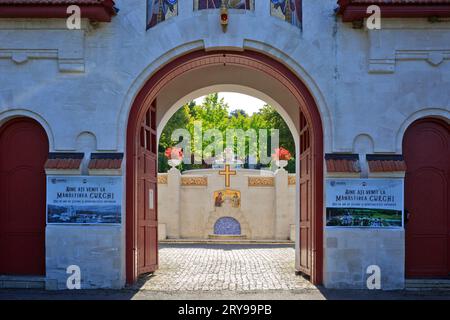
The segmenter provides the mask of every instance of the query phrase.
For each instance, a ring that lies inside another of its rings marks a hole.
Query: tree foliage
[[[167,160],[164,156],[165,149],[177,144],[179,142],[171,140],[172,133],[177,129],[187,129],[193,139],[194,136],[194,126],[196,121],[201,121],[203,131],[210,129],[216,129],[221,132],[224,140],[226,140],[226,135],[225,133],[227,129],[241,129],[245,131],[252,129],[259,133],[259,129],[279,129],[279,145],[290,151],[293,156],[295,155],[295,145],[293,137],[286,123],[280,115],[273,107],[266,105],[258,112],[250,116],[243,110],[235,110],[229,113],[229,106],[225,103],[224,99],[220,99],[217,93],[206,96],[201,104],[197,104],[193,101],[183,106],[173,115],[164,128],[159,141],[159,172],[166,172],[168,168]],[[218,143],[223,149],[225,141],[214,141],[214,139],[203,139],[202,144],[202,150],[212,143]],[[197,168],[207,168],[207,164],[197,165],[189,165],[183,164],[182,170]],[[290,172],[295,172],[295,159],[291,159],[286,169]],[[195,147],[195,141],[191,145],[192,153],[196,152]],[[246,138],[247,150],[250,139]]]

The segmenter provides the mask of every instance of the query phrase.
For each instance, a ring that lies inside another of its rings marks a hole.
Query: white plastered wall
[[[191,1],[180,1],[179,16],[146,31],[145,0],[115,0],[120,12],[111,22],[93,26],[84,20],[82,31],[70,31],[65,28],[65,21],[57,19],[38,20],[22,19],[0,19],[0,123],[19,115],[27,115],[39,121],[48,132],[51,151],[77,151],[77,137],[84,132],[90,132],[97,143],[97,151],[124,152],[128,115],[134,99],[141,88],[156,70],[173,59],[191,51],[220,49],[260,51],[284,63],[306,84],[317,103],[322,118],[325,152],[352,152],[356,137],[364,135],[372,142],[374,153],[400,153],[402,136],[407,127],[414,119],[430,115],[448,119],[450,115],[450,72],[449,53],[450,22],[430,23],[424,19],[383,20],[383,32],[353,29],[334,15],[336,0],[303,0],[303,31],[269,15],[269,1],[257,0],[255,12],[239,13],[231,12],[228,32],[224,34],[218,22],[218,13],[214,11],[193,12]],[[125,258],[124,226],[112,231],[115,235],[111,246],[118,248],[119,267],[110,270],[112,274],[121,273],[116,283],[93,280],[93,287],[116,285],[124,282]],[[55,245],[66,233],[63,227],[53,233],[54,238],[48,239],[48,245]],[[77,64],[68,69],[66,61],[76,58]],[[78,248],[99,245],[80,242]]]

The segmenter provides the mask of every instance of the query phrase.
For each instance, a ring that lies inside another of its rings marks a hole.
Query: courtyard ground
[[[137,284],[122,290],[86,290],[58,292],[54,291],[0,289],[0,299],[48,299],[77,300],[86,299],[99,300],[103,299],[122,300],[163,300],[167,299],[188,300],[204,299],[208,300],[292,300],[363,299],[450,299],[450,291],[386,291],[338,290],[330,290],[314,286],[302,277],[295,275],[294,263],[295,255],[294,247],[290,245],[243,245],[166,244],[159,247],[160,269],[152,275],[141,278]]]
[[[159,270],[152,275],[144,279],[137,284],[137,288],[149,291],[239,291],[277,290],[291,290],[314,289],[314,286],[302,277],[295,275],[295,251],[293,245],[268,245],[216,244],[167,244],[160,246],[159,255]]]

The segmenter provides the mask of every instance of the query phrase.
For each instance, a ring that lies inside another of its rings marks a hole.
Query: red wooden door
[[[300,229],[299,244],[300,250],[298,270],[306,275],[311,276],[312,272],[312,256],[313,252],[312,247],[313,246],[312,239],[312,176],[311,167],[312,163],[310,131],[307,121],[303,114],[301,114],[300,119],[300,199],[300,219],[299,223]]]
[[[450,180],[450,151],[449,126],[441,121],[431,119],[416,122],[406,132],[403,144],[404,155],[407,167],[405,183],[405,207],[410,213],[410,219],[406,226],[406,277],[445,277],[450,275],[450,224],[449,203],[450,190],[449,186]]]
[[[45,211],[46,178],[44,168],[49,150],[47,135],[41,126],[31,119],[22,118],[12,120],[0,128],[0,274],[19,275],[45,275]]]
[[[154,102],[146,113],[141,125],[140,136],[140,142],[138,158],[137,215],[137,239],[138,259],[137,263],[138,269],[138,275],[155,271],[158,267],[158,247],[157,228],[158,224],[157,217],[157,147],[156,124],[156,106]]]

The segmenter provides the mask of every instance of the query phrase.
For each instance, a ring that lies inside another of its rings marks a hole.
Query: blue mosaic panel
[[[214,228],[214,234],[217,235],[241,235],[241,227],[239,222],[235,219],[231,217],[222,217],[216,221]]]
[[[253,10],[254,10],[254,0],[225,0],[225,2],[226,6],[230,9]],[[221,8],[222,2],[222,0],[194,0],[194,10],[217,9]]]
[[[271,15],[275,17],[279,18],[296,26],[301,28],[302,20],[302,0],[270,0],[271,6]]]
[[[178,15],[178,0],[147,0],[147,28],[151,28],[164,21]]]

